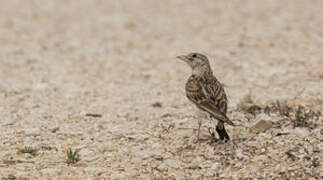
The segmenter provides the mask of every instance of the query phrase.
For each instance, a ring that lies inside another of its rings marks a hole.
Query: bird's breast
[[[219,121],[213,117],[207,112],[203,110],[202,110],[194,104],[192,102],[192,106],[194,113],[195,111],[195,114],[197,117],[198,118],[211,120],[214,125],[217,126]]]

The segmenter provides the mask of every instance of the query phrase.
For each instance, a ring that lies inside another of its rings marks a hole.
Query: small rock
[[[3,126],[9,126],[13,125],[17,122],[18,122],[16,119],[14,120],[10,120],[6,122],[3,123]],[[1,113],[1,112],[0,111],[0,113]]]
[[[0,162],[0,167],[5,167],[8,166],[4,163]]]
[[[167,167],[178,168],[180,167],[180,163],[176,160],[172,159],[168,159],[164,162],[169,166]]]
[[[181,171],[175,171],[175,172],[170,174],[177,180],[184,180],[185,178],[185,173]]]
[[[266,130],[272,127],[273,125],[270,121],[260,120],[258,121],[250,127],[250,132],[254,133],[258,133]]]
[[[205,169],[209,168],[213,165],[211,161],[201,161],[203,162],[199,164],[198,167],[204,169]]]
[[[176,134],[181,137],[190,137],[192,134],[192,129],[186,128],[179,128],[176,130]]]
[[[134,30],[136,28],[136,24],[133,22],[128,22],[124,23],[124,28],[128,30]]]
[[[148,151],[140,151],[142,152],[138,152],[137,155],[143,159],[147,159],[153,156],[154,154],[152,152]]]
[[[254,162],[258,162],[267,160],[267,156],[265,155],[258,155],[260,156],[255,156],[253,159]]]
[[[0,157],[3,157],[10,154],[12,153],[9,151],[0,151]]]
[[[17,179],[14,175],[10,174],[9,174],[7,178],[9,180],[16,180]]]
[[[273,118],[264,113],[260,113],[257,117],[257,118],[267,121],[271,121],[272,119]]]
[[[33,88],[36,90],[43,90],[47,88],[48,84],[46,83],[39,83],[35,84]]]
[[[140,158],[144,159],[153,158],[157,158],[157,159],[161,157],[162,157],[162,153],[157,151],[140,151],[142,152],[138,152],[137,154]]]
[[[85,116],[96,118],[100,118],[103,116],[100,114],[86,113]]]
[[[161,117],[163,118],[170,117],[173,115],[169,113],[165,113],[167,114],[163,114]]]
[[[212,170],[217,170],[219,166],[218,163],[214,163],[211,167]]]
[[[57,169],[55,168],[45,168],[47,169],[42,169],[41,172],[43,174],[52,174],[56,173]]]
[[[82,148],[79,152],[80,156],[90,156],[92,153],[93,152],[88,149],[84,148],[83,150]],[[92,155],[91,157],[93,157]]]
[[[57,126],[57,127],[52,128],[51,131],[53,133],[55,133],[61,128]]]
[[[28,136],[39,136],[41,132],[39,128],[25,128],[24,131],[25,135]]]
[[[158,108],[162,107],[162,103],[160,102],[156,102],[152,104],[152,107]]]
[[[89,172],[95,172],[100,170],[100,168],[92,167],[88,167],[84,168],[84,171]]]
[[[110,113],[106,113],[105,116],[107,120],[109,120],[111,116],[111,114]]]
[[[247,146],[254,147],[258,147],[259,144],[260,143],[254,140],[249,140],[251,141],[247,141],[246,144]]]
[[[323,151],[323,142],[321,142],[320,145],[319,143],[317,148],[319,151]]]
[[[246,157],[243,153],[242,149],[236,149],[236,156],[240,159],[246,158]]]
[[[294,128],[296,129],[289,129],[289,133],[292,134],[296,135],[296,136],[304,138],[302,137],[308,137],[310,133],[308,130],[309,129],[298,127]]]
[[[167,166],[163,163],[161,164],[156,168],[160,171],[166,171],[167,170]]]

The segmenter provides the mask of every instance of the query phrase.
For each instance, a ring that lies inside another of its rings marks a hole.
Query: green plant
[[[264,109],[263,108],[264,113],[268,115],[269,116],[270,116],[271,110],[271,109],[267,104]]]
[[[79,150],[78,149],[74,151],[70,148],[68,148],[66,152],[67,156],[67,163],[69,164],[73,164],[79,161],[80,160],[79,157],[79,153],[78,155]]]
[[[18,149],[18,152],[21,153],[26,153],[30,154],[34,156],[36,155],[38,150],[35,148],[28,146],[23,147],[25,148]]]
[[[286,102],[280,102],[278,99],[276,102],[277,111],[278,109],[279,113],[281,116],[290,117],[290,113],[293,109],[292,108],[288,106]]]

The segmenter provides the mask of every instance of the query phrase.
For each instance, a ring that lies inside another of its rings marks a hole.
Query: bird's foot
[[[214,137],[215,139],[215,135],[214,131],[211,131],[211,128],[208,128],[209,133],[213,139]]]
[[[211,143],[214,143],[220,141],[220,139],[216,138],[214,131],[210,130],[213,128],[208,128],[208,131],[211,137]]]

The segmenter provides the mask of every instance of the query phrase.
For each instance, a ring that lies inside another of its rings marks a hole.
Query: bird
[[[185,89],[187,98],[193,103],[194,107],[197,111],[198,123],[198,130],[197,139],[199,142],[200,130],[202,122],[201,118],[207,118],[211,120],[215,127],[215,129],[221,141],[225,141],[226,142],[230,140],[230,138],[225,128],[225,123],[234,126],[234,123],[226,116],[227,110],[228,99],[223,87],[222,83],[218,81],[214,75],[208,59],[204,54],[194,52],[184,55],[177,56],[177,58],[185,62],[190,66],[192,70],[192,74],[188,79],[185,85]],[[214,136],[214,133],[211,134]]]

